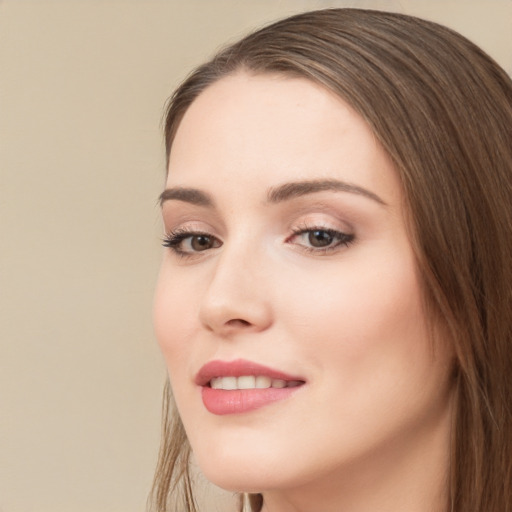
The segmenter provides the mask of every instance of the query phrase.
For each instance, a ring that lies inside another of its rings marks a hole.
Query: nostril
[[[228,321],[226,325],[229,325],[235,327],[244,327],[252,325],[248,321],[241,319],[232,319]]]

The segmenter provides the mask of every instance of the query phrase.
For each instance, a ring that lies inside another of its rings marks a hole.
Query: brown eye
[[[354,239],[354,235],[345,233],[337,230],[326,228],[304,228],[296,231],[292,237],[287,240],[293,244],[299,246],[310,253],[325,254],[332,252],[336,252],[339,248],[348,246]]]
[[[190,246],[192,250],[197,252],[206,250],[214,247],[215,245],[214,239],[212,237],[205,235],[196,235],[190,237]]]
[[[330,232],[323,230],[313,230],[308,233],[308,240],[309,244],[313,247],[321,248],[324,247],[328,247],[334,241],[334,236]]]
[[[196,233],[183,230],[177,230],[179,231],[169,233],[163,241],[164,247],[167,247],[180,256],[189,256],[195,253],[204,252],[208,250],[217,248],[221,246],[222,242],[216,237],[207,233]]]

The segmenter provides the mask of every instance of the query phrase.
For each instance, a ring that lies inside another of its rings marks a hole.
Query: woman
[[[502,69],[474,45],[449,29],[411,17],[375,11],[335,9],[301,14],[273,24],[228,47],[198,69],[177,90],[169,103],[165,128],[169,176],[161,200],[166,233],[164,258],[155,300],[155,330],[168,367],[173,397],[167,396],[165,428],[154,490],[155,509],[162,511],[181,492],[185,505],[174,510],[195,510],[188,467],[191,450],[206,477],[223,488],[242,493],[251,511],[408,511],[500,512],[512,510],[511,351],[512,260],[512,82]],[[168,415],[174,398],[179,415]]]

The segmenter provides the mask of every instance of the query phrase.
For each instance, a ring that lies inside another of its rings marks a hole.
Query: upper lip
[[[242,359],[230,361],[214,360],[207,363],[200,369],[195,378],[195,383],[200,386],[204,386],[208,384],[212,378],[218,377],[231,376],[237,377],[244,376],[266,376],[272,379],[278,379],[288,381],[304,381],[303,377],[290,375],[285,373],[254,362]]]

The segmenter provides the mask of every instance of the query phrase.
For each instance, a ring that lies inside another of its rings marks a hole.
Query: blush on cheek
[[[159,285],[156,291],[153,310],[153,316],[154,330],[160,348],[166,361],[169,370],[171,369],[169,364],[176,365],[179,360],[185,360],[187,352],[182,349],[186,344],[186,340],[190,338],[190,333],[186,332],[190,330],[189,323],[186,322],[187,314],[184,307],[185,302],[177,299],[176,294],[169,293],[169,287],[165,286]]]

